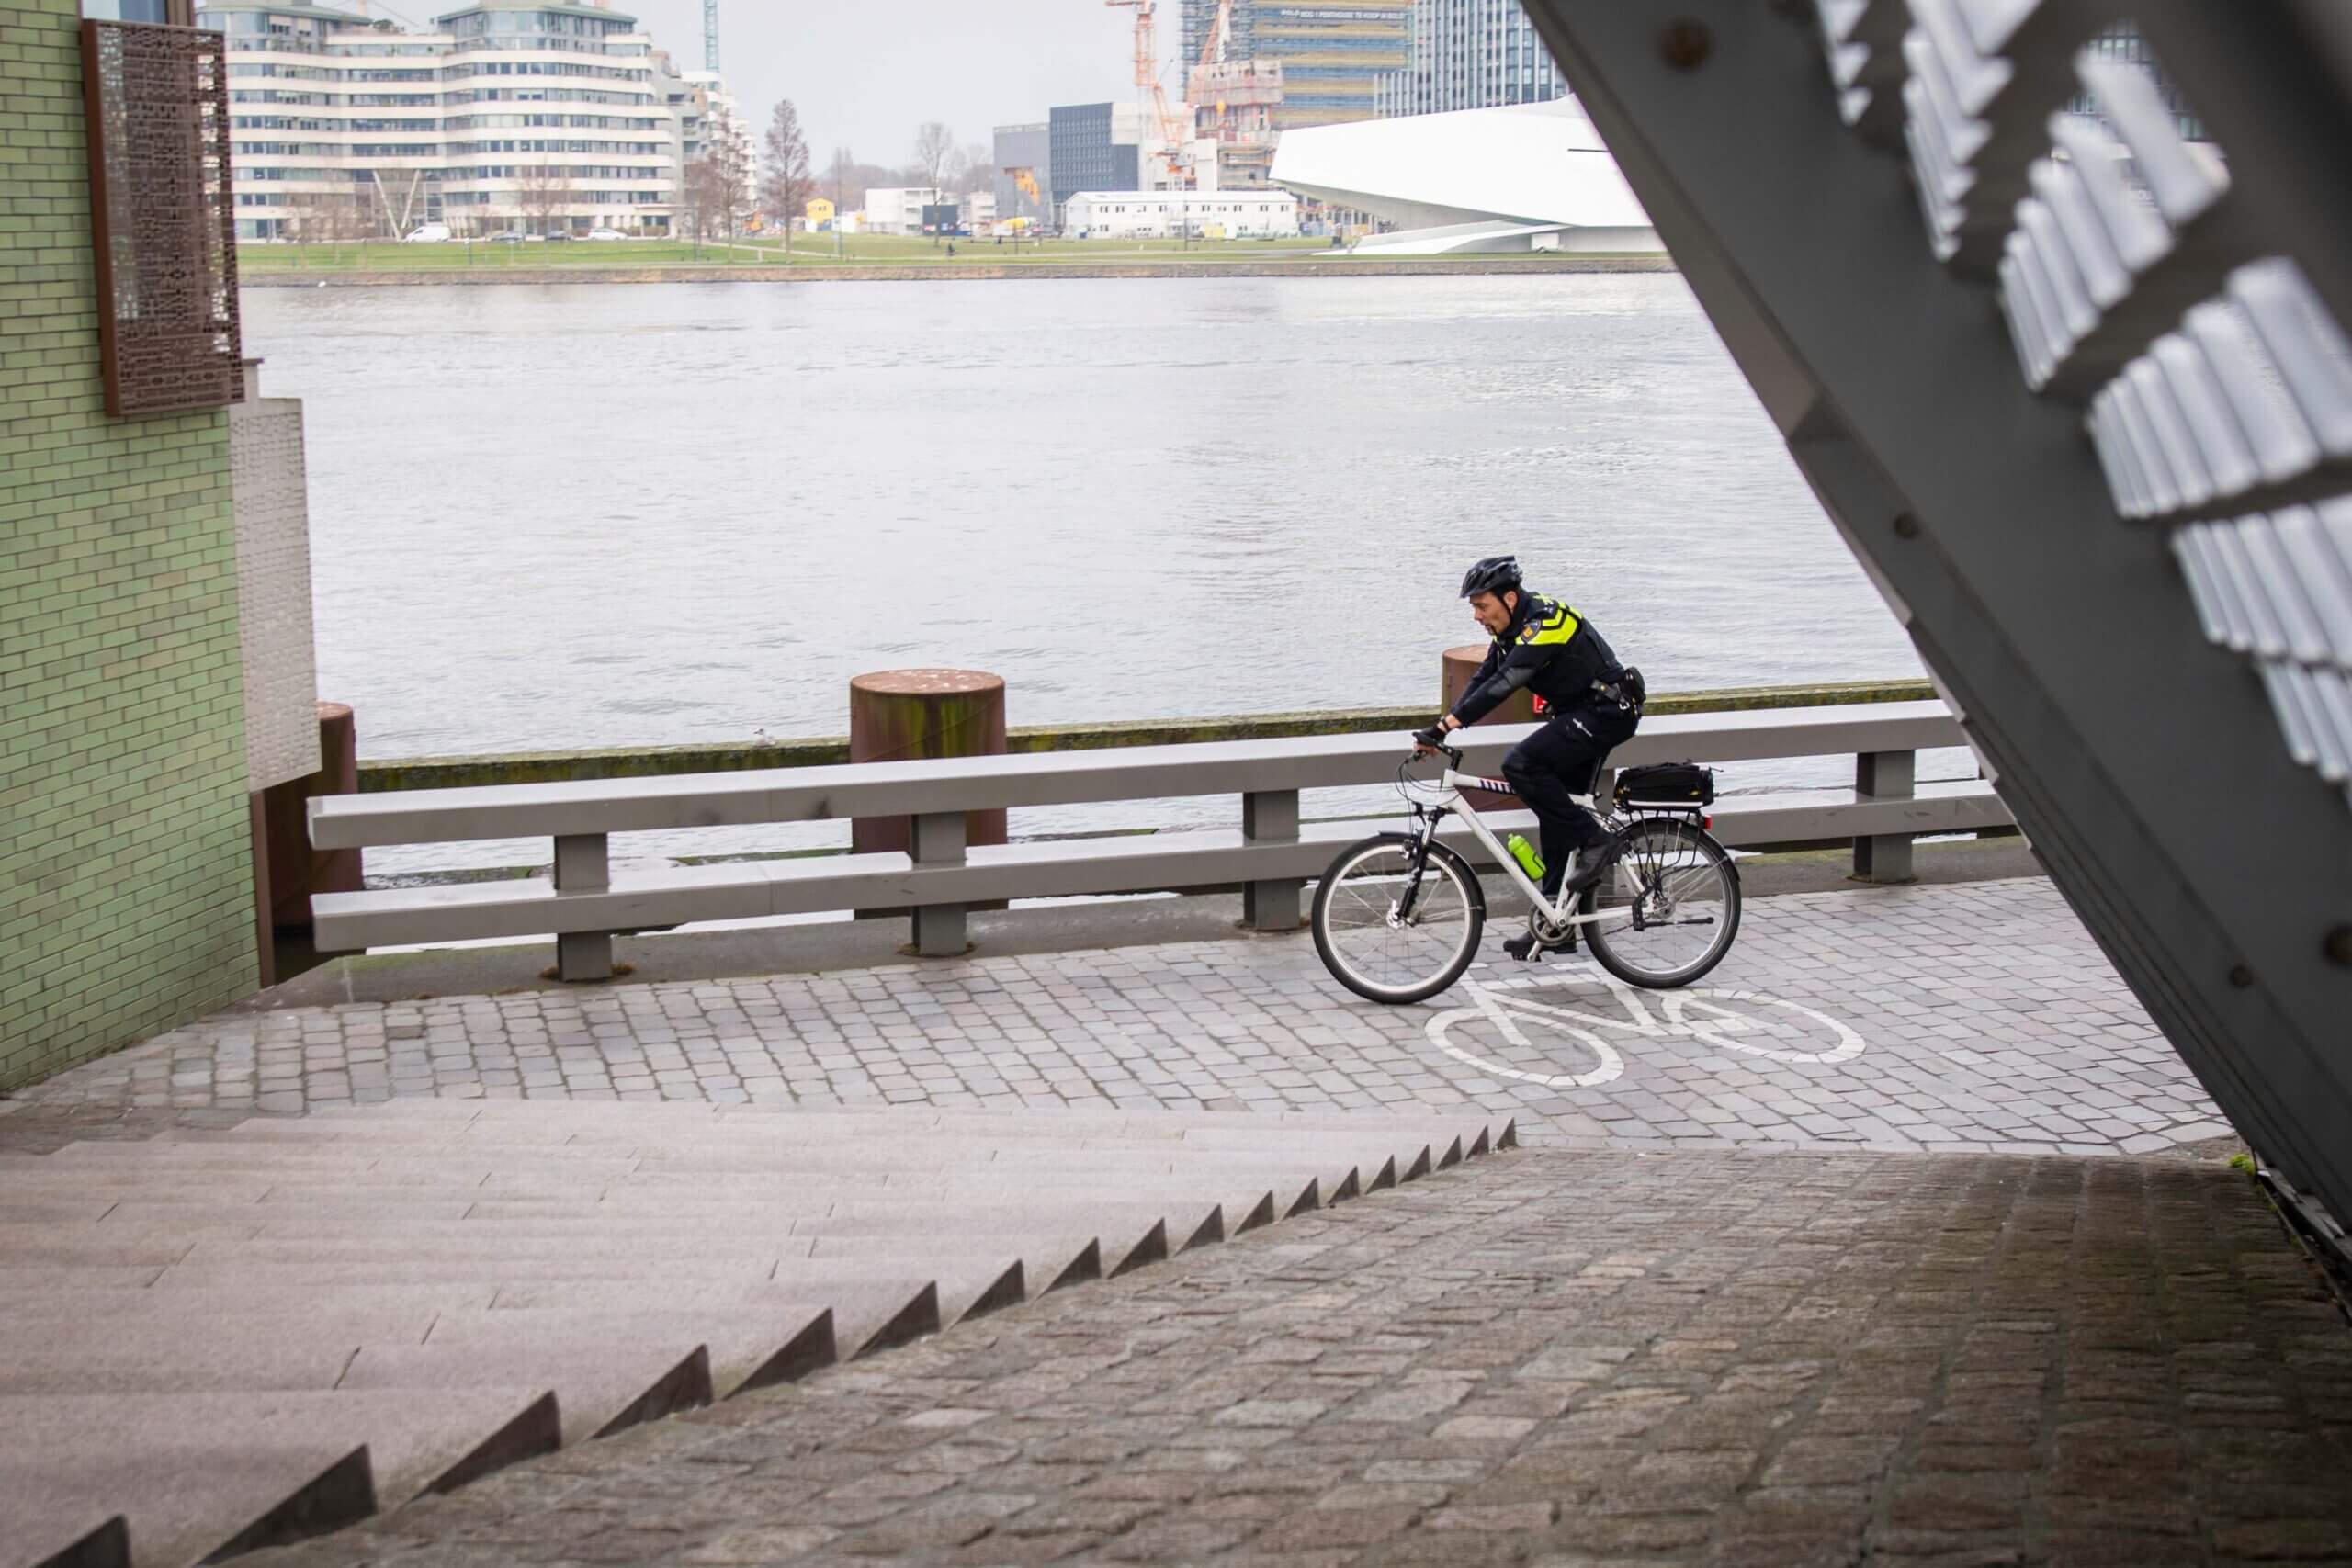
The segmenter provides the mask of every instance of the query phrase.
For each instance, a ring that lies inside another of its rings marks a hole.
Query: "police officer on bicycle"
[[[1607,753],[1635,733],[1646,692],[1638,671],[1623,666],[1596,627],[1566,604],[1526,590],[1514,556],[1480,559],[1466,574],[1460,592],[1492,641],[1487,655],[1449,713],[1415,736],[1418,755],[1433,749],[1451,732],[1476,722],[1521,689],[1532,691],[1542,726],[1510,752],[1502,766],[1503,776],[1540,820],[1541,889],[1548,899],[1559,899],[1570,855],[1578,856],[1577,871],[1565,878],[1566,895],[1578,896],[1601,876],[1607,835],[1591,813],[1575,804],[1572,795],[1589,794]]]

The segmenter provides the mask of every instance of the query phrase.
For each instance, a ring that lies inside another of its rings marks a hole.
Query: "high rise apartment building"
[[[749,134],[715,76],[671,71],[632,16],[571,0],[481,0],[439,16],[426,32],[306,0],[210,0],[198,20],[227,35],[239,237],[251,240],[401,236],[425,223],[445,223],[457,234],[669,231],[680,198],[683,164],[718,135],[749,147]]]
[[[1377,93],[1378,112],[1384,118],[1465,110],[1551,100],[1569,96],[1570,89],[1530,21],[1520,0],[1413,0],[1409,61],[1406,68],[1383,78]]]

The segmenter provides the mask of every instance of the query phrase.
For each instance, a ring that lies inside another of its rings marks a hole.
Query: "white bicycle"
[[[1511,792],[1507,782],[1461,773],[1462,750],[1440,746],[1448,764],[1434,786],[1410,776],[1411,758],[1398,769],[1398,786],[1413,816],[1410,831],[1374,834],[1341,852],[1323,875],[1313,906],[1312,928],[1318,953],[1334,976],[1357,995],[1392,1005],[1421,1001],[1454,985],[1477,955],[1487,918],[1484,890],[1468,860],[1439,835],[1453,817],[1530,901],[1529,930],[1523,942],[1510,944],[1515,958],[1575,949],[1580,934],[1604,969],[1630,985],[1658,989],[1688,986],[1716,967],[1736,937],[1741,908],[1740,880],[1729,852],[1707,832],[1713,775],[1688,763],[1631,769],[1620,775],[1611,808],[1599,808],[1589,795],[1575,799],[1602,819],[1608,868],[1578,897],[1547,900],[1478,813],[1464,808],[1463,791]]]

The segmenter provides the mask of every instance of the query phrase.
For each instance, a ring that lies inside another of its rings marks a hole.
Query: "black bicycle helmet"
[[[1466,599],[1481,593],[1499,593],[1520,588],[1523,580],[1514,555],[1480,559],[1465,573],[1459,597]]]

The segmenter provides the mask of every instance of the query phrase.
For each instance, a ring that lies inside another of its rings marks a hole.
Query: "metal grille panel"
[[[85,21],[83,28],[84,68],[106,407],[110,415],[137,416],[226,406],[241,400],[243,377],[237,284],[225,39],[193,28]]]

